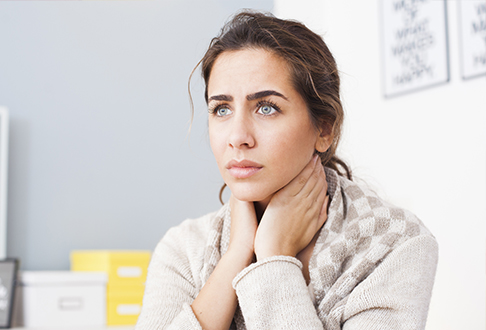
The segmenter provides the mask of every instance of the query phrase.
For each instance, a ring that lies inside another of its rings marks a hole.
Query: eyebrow
[[[216,95],[212,96],[208,99],[208,103],[214,100],[219,101],[225,101],[229,102],[233,101],[233,97],[232,96],[221,94],[223,95]]]
[[[247,95],[246,99],[249,101],[255,100],[261,98],[272,95],[280,97],[286,100],[288,100],[284,95],[276,91],[272,90],[266,90],[262,91]]]
[[[263,90],[265,91],[261,91],[251,94],[247,95],[246,98],[248,101],[252,101],[258,99],[271,95],[280,97],[286,100],[289,100],[284,95],[276,91],[272,90]],[[209,97],[208,102],[208,103],[212,101],[225,101],[229,102],[233,101],[233,97],[229,95],[222,94],[220,95],[216,95]]]

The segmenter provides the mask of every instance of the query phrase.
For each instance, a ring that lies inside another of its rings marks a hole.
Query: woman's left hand
[[[256,233],[254,247],[257,260],[277,255],[295,256],[308,245],[327,219],[327,207],[329,200],[327,193],[327,184],[324,169],[317,156],[314,156],[302,171],[286,186],[280,190],[273,196],[264,213]]]

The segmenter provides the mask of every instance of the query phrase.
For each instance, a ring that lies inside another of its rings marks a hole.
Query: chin
[[[233,187],[229,186],[231,192],[237,200],[248,202],[258,202],[266,200],[274,194],[274,192],[270,192],[260,191],[257,189],[242,189],[239,187]]]

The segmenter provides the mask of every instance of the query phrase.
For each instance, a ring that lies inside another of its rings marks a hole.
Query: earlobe
[[[325,135],[323,136],[319,136],[317,139],[315,146],[315,148],[318,152],[323,153],[327,151],[330,146],[332,141],[332,137],[329,135]]]
[[[332,142],[333,138],[333,134],[331,132],[331,128],[326,126],[320,131],[316,141],[315,148],[318,152],[322,153],[326,152],[329,148]]]

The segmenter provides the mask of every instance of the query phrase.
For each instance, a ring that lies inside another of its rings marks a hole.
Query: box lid
[[[86,261],[91,262],[95,261],[104,262],[108,262],[114,260],[150,260],[151,255],[151,251],[147,250],[73,250],[70,254],[70,258],[72,262],[81,261]]]
[[[104,272],[90,272],[58,271],[24,271],[19,273],[19,283],[24,286],[59,285],[83,285],[106,284],[108,280],[108,275]]]

